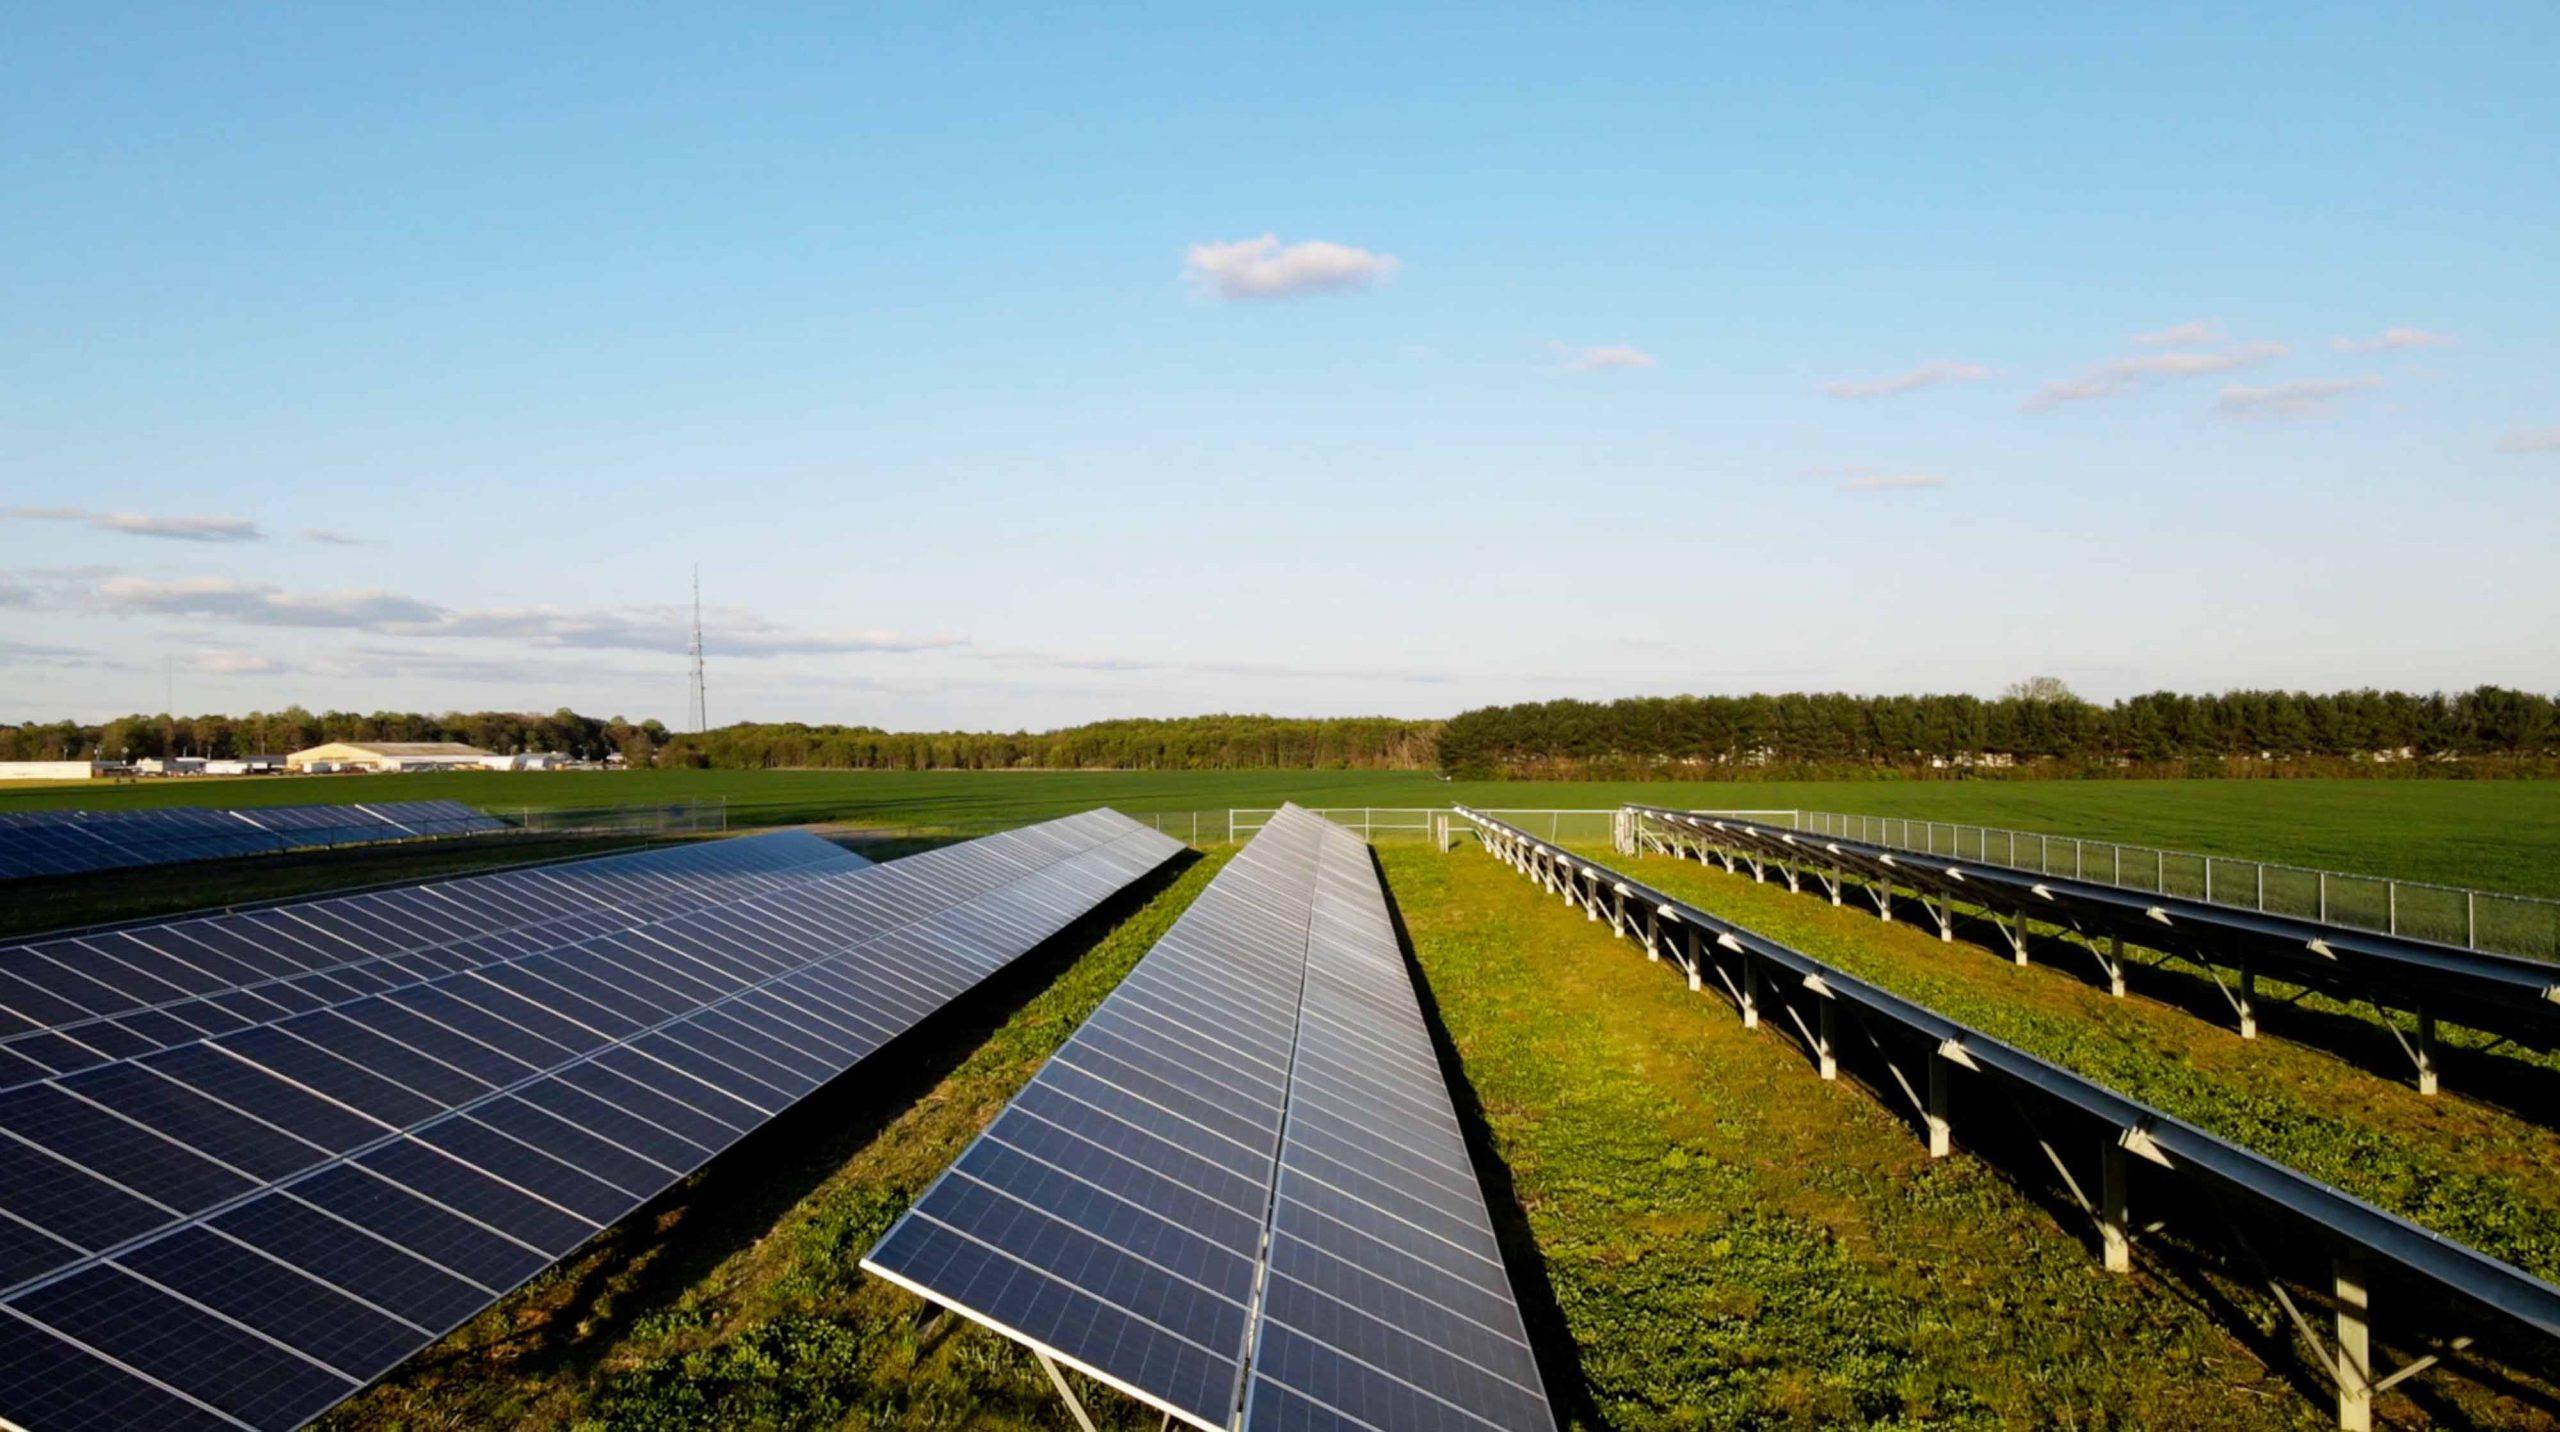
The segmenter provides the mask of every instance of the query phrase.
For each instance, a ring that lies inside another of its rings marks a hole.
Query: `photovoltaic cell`
[[[46,876],[334,846],[488,833],[507,829],[505,823],[452,800],[317,806],[283,806],[243,809],[73,810],[0,813],[0,879]]]
[[[1025,1088],[874,1248],[863,1266],[1203,1428],[1298,1429],[1552,1429],[1554,1422],[1471,1164],[1365,843],[1341,828],[1292,806],[1271,820]]]
[[[92,937],[0,948],[0,964],[76,976],[114,958],[129,989],[63,984],[65,1008],[0,1040],[16,1072],[0,1090],[0,1418],[38,1429],[125,1426],[291,1428],[318,1414],[681,1178],[770,1117],[1171,857],[1180,845],[1113,812],[1099,811],[875,866],[806,834],[767,835],[279,908],[255,925],[227,915],[140,928],[111,956]],[[201,973],[154,990],[134,982],[193,951],[230,949],[232,987],[212,990]],[[223,995],[246,999],[217,1033],[187,1019]],[[49,1040],[90,1052],[76,1073],[54,1070]],[[117,1002],[150,997],[147,1022]]]

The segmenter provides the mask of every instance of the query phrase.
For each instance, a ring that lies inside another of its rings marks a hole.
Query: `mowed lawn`
[[[736,825],[835,822],[979,832],[1107,804],[1140,815],[1160,815],[1186,836],[1196,815],[1203,837],[1220,834],[1225,810],[1273,806],[1284,800],[1329,807],[1609,808],[1631,801],[1714,809],[1824,810],[1994,825],[2560,897],[2560,781],[2435,780],[1686,782],[1445,782],[1428,773],[1335,771],[1130,772],[900,772],[651,770],[625,773],[481,773],[373,777],[176,779],[107,786],[22,785],[0,789],[0,812],[70,806],[232,805],[449,798],[496,810],[724,798]]]

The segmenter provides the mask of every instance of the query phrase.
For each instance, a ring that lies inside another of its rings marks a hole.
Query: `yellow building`
[[[289,754],[286,759],[286,770],[297,773],[323,773],[341,771],[405,772],[483,768],[490,753],[464,744],[447,742],[331,742]]]

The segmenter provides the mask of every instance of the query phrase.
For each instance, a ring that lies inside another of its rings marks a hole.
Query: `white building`
[[[284,759],[287,771],[319,773],[349,771],[406,772],[485,769],[491,753],[467,745],[447,742],[332,742],[292,753]]]

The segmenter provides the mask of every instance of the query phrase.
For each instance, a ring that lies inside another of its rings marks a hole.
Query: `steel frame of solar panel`
[[[1958,906],[1977,909],[1997,928],[2017,964],[2028,963],[2030,920],[2075,933],[2116,996],[2123,996],[2127,944],[2185,962],[2211,979],[2230,1005],[2241,1038],[2257,1037],[2258,977],[2265,974],[2341,1000],[2409,1011],[2416,1025],[2414,1039],[2384,1018],[2423,1095],[2438,1091],[2437,1028],[2440,1019],[2534,1049],[2560,1048],[2560,968],[2545,962],[2111,886],[1786,830],[1736,818],[1629,805],[1619,848],[1645,847],[1704,863],[1713,855],[1729,872],[1745,866],[1760,880],[1773,868],[1800,894],[1808,874],[1840,905],[1845,888],[1861,888],[1881,919],[1892,920],[1896,886],[1911,891],[1943,940],[1954,940]]]
[[[864,1260],[865,1269],[1032,1348],[1080,1421],[1086,1416],[1056,1366],[1062,1362],[1187,1424],[1209,1430],[1348,1427],[1553,1428],[1553,1419],[1455,1114],[1365,842],[1293,805],[1266,825],[976,1141],[911,1207]]]
[[[344,845],[437,838],[504,831],[508,825],[452,800],[323,806],[279,806],[244,809],[177,808],[121,811],[67,810],[0,814],[0,879],[60,875]]]
[[[1180,844],[1106,810],[873,865],[804,834],[769,835],[466,879],[272,911],[265,926],[216,938],[202,919],[117,933],[157,958],[166,1001],[144,1009],[135,960],[88,950],[92,1000],[133,1002],[62,1021],[87,1042],[142,1020],[127,1043],[72,1072],[20,1068],[0,1088],[0,1416],[40,1431],[118,1427],[290,1429],[334,1405],[1179,852]],[[73,974],[72,951],[0,950]],[[67,1038],[49,1026],[11,1040]]]
[[[1952,1152],[1957,1081],[1994,1096],[1965,1106],[2001,1114],[2041,1152],[2090,1221],[2107,1271],[2130,1272],[2132,1247],[2150,1230],[2132,1222],[2146,1189],[2166,1213],[2189,1212],[2197,1235],[2230,1243],[2264,1276],[2264,1284],[2337,1386],[2340,1427],[2369,1427],[2373,1395],[2432,1366],[2469,1340],[2428,1340],[2414,1313],[2425,1308],[2451,1309],[2544,1360],[2560,1348],[2560,1288],[2199,1129],[1495,818],[1460,807],[1487,851],[1545,889],[1685,972],[1692,990],[1720,986],[1749,1028],[1765,1024],[1801,1045],[1824,1080],[1838,1077],[1843,1023],[1864,1037],[1885,1077],[1868,1085],[1881,1101],[1905,1101],[1938,1158]],[[2278,1223],[2327,1256],[2334,1297],[2334,1337],[2321,1337],[2232,1216],[2246,1210]],[[2435,1349],[2386,1374],[2376,1364],[2372,1333],[2376,1274],[2419,1294],[2405,1328]]]

